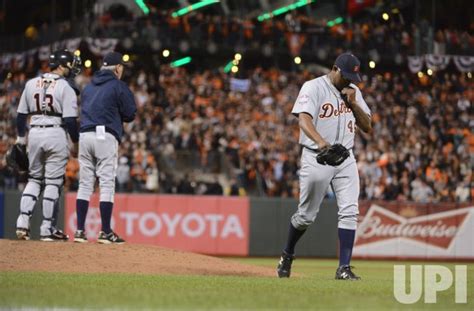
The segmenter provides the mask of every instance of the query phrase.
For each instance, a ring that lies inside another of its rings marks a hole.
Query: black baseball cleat
[[[74,238],[74,242],[79,243],[87,243],[87,237],[84,230],[77,230],[75,233]]]
[[[102,231],[101,230],[99,234],[98,241],[96,241],[100,244],[121,244],[125,243],[125,240],[121,238],[115,233],[112,230],[110,233],[106,234],[106,233]]]
[[[285,278],[283,277],[289,278],[291,273],[291,269],[292,263],[295,257],[296,256],[288,254],[284,251],[281,256],[279,264],[277,268],[277,273],[279,278]]]
[[[40,239],[41,241],[50,242],[64,242],[69,240],[69,236],[64,233],[60,230],[59,229],[55,229],[55,231],[51,234],[47,236],[41,236]]]
[[[354,281],[361,280],[361,278],[353,273],[351,270],[352,266],[348,265],[342,265],[344,266],[340,266],[336,271],[335,279],[338,280],[347,280]]]

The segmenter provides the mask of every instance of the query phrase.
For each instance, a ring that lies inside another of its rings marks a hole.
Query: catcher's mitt
[[[337,166],[344,162],[344,160],[350,156],[349,150],[344,147],[343,145],[339,144],[335,144],[330,146],[329,146],[322,149],[320,153],[319,152],[316,158],[317,158],[317,162],[323,165],[326,165]]]
[[[26,149],[26,145],[20,144],[15,144],[7,151],[6,156],[6,161],[8,166],[14,170],[21,171],[28,171],[29,167],[29,162],[27,153]]]

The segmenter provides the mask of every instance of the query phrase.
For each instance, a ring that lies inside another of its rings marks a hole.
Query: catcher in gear
[[[292,114],[298,117],[300,130],[299,142],[302,147],[301,166],[299,175],[300,183],[300,195],[298,209],[291,219],[287,242],[277,268],[278,277],[290,277],[292,264],[294,257],[296,244],[307,228],[315,221],[321,204],[330,185],[335,195],[338,207],[339,260],[339,266],[336,271],[335,279],[348,280],[356,280],[361,279],[352,272],[350,263],[357,225],[359,186],[359,177],[355,158],[352,150],[356,130],[356,126],[364,132],[371,132],[371,111],[365,102],[359,89],[351,82],[360,82],[359,70],[360,62],[355,56],[349,53],[343,53],[337,59],[329,74],[306,82],[302,87],[292,110]]]
[[[43,193],[42,209],[43,213],[43,219],[40,229],[40,240],[45,241],[66,241],[69,237],[55,227],[55,211],[63,184],[66,164],[70,154],[74,156],[77,152],[77,144],[79,136],[77,123],[78,111],[76,93],[65,79],[71,78],[80,71],[80,59],[67,50],[58,50],[50,55],[49,64],[51,71],[32,79],[27,82],[21,96],[17,111],[17,129],[18,137],[10,155],[10,163],[14,158],[19,167],[28,169],[28,182],[22,194],[20,205],[20,212],[16,225],[16,234],[19,240],[30,240],[30,219],[39,196]],[[26,125],[30,115],[30,127],[27,140]],[[68,134],[74,144],[71,150],[68,146]],[[21,156],[26,154],[25,150],[29,151],[27,161]]]

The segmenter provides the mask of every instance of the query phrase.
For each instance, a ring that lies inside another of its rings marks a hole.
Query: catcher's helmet
[[[62,50],[58,50],[51,54],[49,58],[49,66],[51,69],[55,69],[61,65],[62,66],[70,69],[71,73],[74,75],[80,74],[82,64],[81,60],[79,56],[75,55],[66,49]]]

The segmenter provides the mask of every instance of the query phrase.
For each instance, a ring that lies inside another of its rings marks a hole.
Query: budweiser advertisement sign
[[[112,229],[125,239],[127,243],[150,244],[171,248],[213,255],[248,255],[249,227],[249,198],[231,198],[211,196],[192,196],[116,194],[112,219]],[[85,229],[89,241],[93,242],[97,240],[98,233],[101,229],[101,223],[98,194],[94,194],[91,199]],[[65,222],[66,232],[72,237],[76,229],[76,212],[75,205],[76,193],[68,193],[66,197],[66,205]]]
[[[361,218],[358,229],[353,253],[355,257],[372,257],[377,258],[386,257],[409,258],[419,258],[470,259],[474,259],[474,207],[460,207],[456,205],[416,205],[389,203],[380,204],[371,203],[360,206]]]

